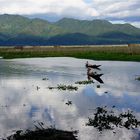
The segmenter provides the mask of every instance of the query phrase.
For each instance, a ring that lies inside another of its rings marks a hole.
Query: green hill
[[[0,45],[52,45],[61,44],[65,45],[69,45],[96,44],[112,44],[133,43],[140,43],[140,29],[133,26],[129,24],[113,24],[105,20],[94,20],[90,21],[86,20],[80,20],[68,18],[64,18],[54,23],[48,22],[48,21],[36,18],[35,19],[31,19],[18,15],[13,15],[3,14],[5,15],[0,15]]]
[[[129,24],[113,24],[105,20],[94,20],[90,21],[84,20],[79,20],[73,19],[65,18],[55,23],[55,25],[56,25],[63,28],[65,30],[70,33],[76,33],[74,32],[84,33],[84,34],[96,36],[99,35],[109,32],[119,32],[124,33],[130,35],[140,35],[140,29],[137,28]]]

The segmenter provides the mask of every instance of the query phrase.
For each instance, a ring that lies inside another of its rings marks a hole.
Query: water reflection
[[[100,88],[97,88],[98,82],[94,80],[94,83],[89,85],[78,85],[78,91],[69,91],[49,90],[48,87],[51,86],[56,86],[59,84],[75,85],[75,81],[82,81],[87,79],[87,75],[86,69],[84,65],[87,60],[84,60],[72,58],[36,58],[32,59],[28,59],[0,60],[0,117],[0,133],[1,137],[10,134],[14,130],[21,129],[34,128],[34,121],[40,121],[44,122],[48,125],[54,125],[58,128],[68,130],[79,130],[79,139],[84,140],[94,140],[125,139],[130,140],[135,139],[139,136],[139,131],[134,131],[123,129],[116,128],[116,135],[109,131],[104,132],[103,134],[99,134],[97,130],[93,127],[85,126],[89,116],[93,114],[93,110],[98,106],[106,106],[110,107],[114,104],[119,111],[130,109],[134,110],[137,118],[140,118],[140,107],[139,109],[140,99],[139,93],[140,89],[139,82],[135,80],[135,75],[139,75],[140,64],[133,62],[107,62],[99,61],[101,62],[93,61],[89,60],[89,63],[102,64],[102,72],[105,74],[101,77],[105,83],[100,85]],[[67,105],[68,101],[72,101],[72,105]],[[41,80],[46,77],[49,80]],[[39,88],[37,91],[37,86]]]
[[[96,65],[90,64],[89,65],[88,60],[85,65],[87,69],[87,76],[88,80],[91,80],[92,78],[99,82],[100,83],[104,84],[102,83],[104,83],[102,79],[101,80],[101,76],[104,74],[99,74],[94,70],[101,70],[99,67],[102,65]]]

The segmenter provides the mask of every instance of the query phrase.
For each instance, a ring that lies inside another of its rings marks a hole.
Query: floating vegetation
[[[70,85],[66,86],[67,85],[60,85],[62,84],[58,85],[57,89],[58,88],[60,90],[73,90],[77,91],[78,89],[78,87]]]
[[[49,79],[47,78],[42,78],[43,81],[44,79],[44,81]]]
[[[21,130],[16,131],[16,133],[8,137],[7,140],[77,140],[76,136],[75,136],[77,133],[77,131],[67,131],[57,130],[54,128],[48,128],[46,129],[42,127],[42,128],[37,127],[36,130],[32,131],[33,130],[27,130],[24,132]]]
[[[36,89],[39,90],[41,88],[38,86],[36,86]]]
[[[78,81],[74,83],[77,84],[81,85],[84,84],[82,85],[90,84],[94,83],[93,80],[88,80],[84,81]]]
[[[112,110],[110,111],[105,108],[107,107],[97,107],[96,112],[94,115],[94,118],[89,118],[88,123],[86,125],[90,126],[94,126],[96,128],[100,131],[107,130],[107,129],[109,130],[113,130],[115,126],[116,127],[125,127],[127,129],[133,129],[138,127],[139,125],[140,127],[140,120],[139,122],[133,114],[132,114],[133,112],[128,110],[127,112],[118,114],[119,115],[115,115],[114,111]],[[111,108],[115,108],[115,106],[114,106]]]
[[[56,87],[48,87],[48,89],[53,90],[51,89],[56,89]]]
[[[134,79],[140,81],[140,77],[138,77],[136,78]]]
[[[57,85],[57,87],[47,87],[52,90],[52,89],[65,90],[73,91],[73,90],[77,91],[78,89],[78,87],[70,85],[65,85],[59,84],[61,85]]]
[[[64,103],[69,106],[70,105],[72,105],[72,101],[67,101],[69,102]]]

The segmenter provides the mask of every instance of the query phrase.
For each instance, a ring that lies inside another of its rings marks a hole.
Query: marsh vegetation
[[[37,47],[38,46],[32,47],[22,47],[22,49],[18,48],[11,47],[5,48],[7,47],[0,48],[0,56],[3,56],[1,57],[9,59],[14,58],[22,58],[41,57],[69,57],[84,58],[96,60],[112,60],[131,61],[140,61],[140,46],[138,45],[132,45],[134,44],[127,46],[86,46],[63,46],[55,47],[51,46]]]

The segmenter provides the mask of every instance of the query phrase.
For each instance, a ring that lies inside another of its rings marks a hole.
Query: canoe
[[[99,67],[102,65],[94,65],[86,64],[86,66],[85,64],[86,68],[91,68],[101,70]]]

